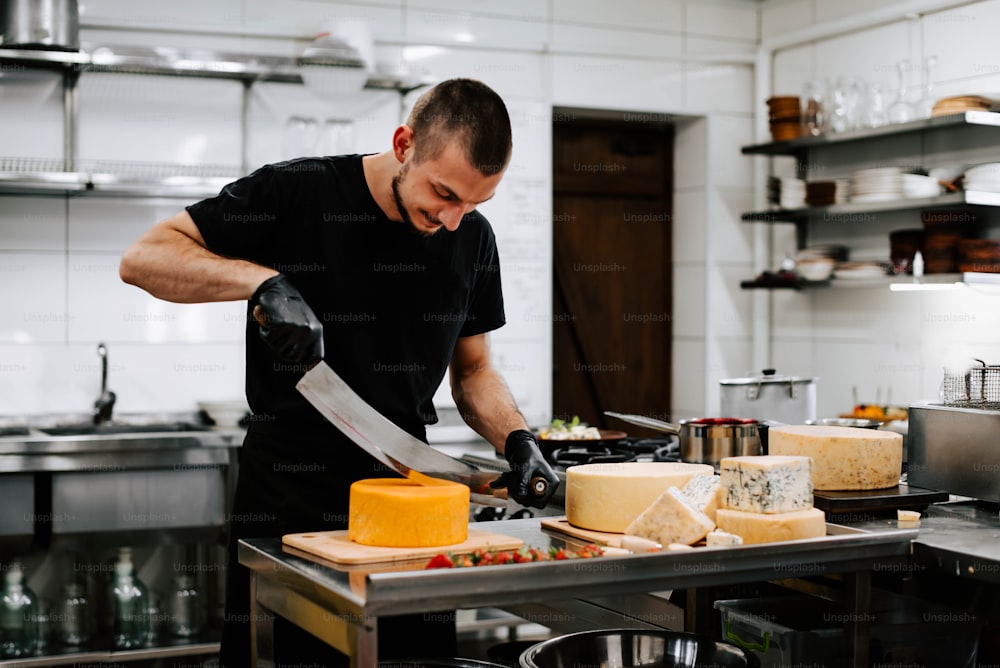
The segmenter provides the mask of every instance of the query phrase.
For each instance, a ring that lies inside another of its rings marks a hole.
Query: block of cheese
[[[711,465],[676,462],[629,462],[625,463],[599,463],[575,465],[566,469],[565,503],[567,520],[574,526],[591,530],[616,533],[624,533],[627,526],[668,488],[672,486],[681,488],[695,475],[714,475],[714,469]]]
[[[682,492],[692,505],[703,513],[714,522],[716,511],[719,505],[720,479],[719,475],[703,476],[694,476],[682,489]]]
[[[742,537],[738,535],[729,533],[716,529],[708,533],[705,538],[706,546],[731,546],[743,544]]]
[[[717,524],[720,531],[740,536],[745,544],[753,544],[821,537],[826,535],[825,513],[817,508],[777,514],[758,513],[720,508],[717,512]]]
[[[707,533],[716,527],[714,522],[694,507],[677,487],[670,487],[664,492],[631,523],[626,527],[626,534],[655,540],[662,545],[677,543],[690,545],[704,538]]]
[[[768,429],[768,446],[770,455],[794,455],[807,456],[813,458],[812,473],[813,488],[817,490],[863,490],[896,487],[901,476],[903,437],[900,433],[851,427],[812,425],[790,425]]]
[[[470,491],[466,485],[444,481],[431,485],[423,485],[416,481],[399,478],[377,478],[357,481],[350,486],[349,501],[348,534],[349,539],[363,545],[385,547],[438,547],[461,543],[468,538]]]
[[[720,508],[762,513],[783,513],[813,508],[813,492],[810,468],[811,461],[808,457],[767,455],[763,456],[747,456],[723,458],[720,462]]]

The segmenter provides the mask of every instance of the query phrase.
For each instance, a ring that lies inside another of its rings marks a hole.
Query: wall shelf
[[[966,111],[962,113],[851,131],[840,133],[826,133],[816,136],[808,136],[786,141],[757,144],[743,147],[742,154],[749,155],[794,156],[817,149],[855,141],[874,140],[898,134],[915,133],[966,126],[987,126],[1000,127],[1000,113],[991,111]]]
[[[77,83],[80,76],[89,73],[113,73],[231,80],[243,83],[242,162],[247,162],[247,110],[251,86],[258,81],[304,85],[298,57],[173,48],[100,45],[79,51],[65,51],[0,48],[0,67],[7,73],[32,70],[54,70],[63,76],[63,157],[59,159],[0,158],[0,195],[59,197],[80,196],[199,199],[217,194],[222,187],[250,170],[247,164],[207,173],[202,166],[171,165],[159,170],[134,170],[130,164],[121,169],[77,164]],[[368,92],[390,91],[402,96],[433,83],[428,77],[388,72],[376,72],[369,75],[362,89],[351,95],[364,95]],[[334,69],[361,69],[362,61],[346,57],[340,60],[324,57],[324,65]]]
[[[1000,193],[979,191],[964,191],[927,198],[898,199],[874,203],[848,203],[818,207],[807,207],[791,209],[776,209],[743,213],[740,218],[745,222],[764,222],[768,223],[787,222],[795,223],[818,219],[829,222],[857,222],[852,219],[864,214],[962,205],[1000,207]]]
[[[91,72],[102,72],[237,80],[247,82],[265,81],[302,84],[298,58],[294,57],[155,47],[111,46],[97,46],[88,51],[73,52],[0,48],[0,62],[31,68],[56,69],[78,73]],[[365,85],[366,90],[389,90],[404,94],[431,84],[431,79],[412,75],[377,72],[370,75]],[[356,68],[362,66],[357,62],[346,60],[341,65],[346,68]]]

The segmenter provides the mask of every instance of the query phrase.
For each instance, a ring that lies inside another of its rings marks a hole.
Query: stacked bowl
[[[798,138],[801,134],[800,101],[798,96],[772,96],[766,100],[769,112],[769,125],[772,137],[775,142],[786,141]]]

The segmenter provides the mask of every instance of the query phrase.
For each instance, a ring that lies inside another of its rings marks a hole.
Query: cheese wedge
[[[716,529],[708,533],[705,538],[706,546],[710,547],[717,546],[731,546],[744,544],[741,536],[729,533]]]
[[[714,522],[716,511],[719,507],[720,479],[719,475],[703,476],[698,475],[692,478],[681,490],[689,502]]]
[[[720,508],[717,513],[717,524],[721,531],[740,536],[745,544],[754,544],[821,537],[826,535],[825,515],[822,510],[815,508],[780,514],[770,514],[749,512]]]
[[[807,457],[779,456],[768,455],[723,458],[720,463],[720,507],[736,510],[761,513],[783,513],[813,508],[813,492],[810,469],[811,460]]]
[[[626,528],[626,534],[655,540],[662,545],[668,545],[672,543],[686,544],[690,545],[704,538],[707,533],[716,527],[714,522],[692,505],[677,487],[670,487],[663,493]]]
[[[714,475],[712,465],[675,462],[630,462],[626,463],[600,463],[571,466],[566,471],[565,503],[567,520],[574,526],[591,530],[616,533],[625,533],[625,528],[671,486],[681,488],[695,475]]]
[[[349,500],[348,539],[363,545],[385,547],[439,547],[461,543],[468,538],[470,491],[465,485],[443,481],[439,484],[427,485],[403,478],[383,478],[357,481],[351,485]]]
[[[813,488],[817,490],[861,490],[889,488],[898,485],[901,473],[903,436],[894,432],[848,427],[813,425],[793,425],[771,428],[768,433],[768,446],[770,455],[793,455],[812,457],[812,471]]]

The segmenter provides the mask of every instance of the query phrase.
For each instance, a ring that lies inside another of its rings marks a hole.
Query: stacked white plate
[[[851,188],[849,179],[836,179],[835,182],[836,185],[834,199],[834,204],[841,204],[846,203],[850,200]]]
[[[806,207],[806,182],[801,179],[784,177],[780,179],[780,186],[779,205],[784,209],[791,209]]]
[[[859,280],[880,278],[885,276],[887,272],[884,263],[872,261],[862,261],[858,262],[841,262],[836,265],[832,276],[836,279]]]
[[[1000,163],[986,163],[966,170],[963,184],[964,190],[973,191],[1000,192]]]
[[[906,198],[927,198],[939,196],[943,190],[939,180],[933,177],[914,174],[902,174],[902,185],[903,193]]]
[[[852,173],[851,178],[851,203],[867,203],[897,200],[903,198],[903,176],[901,170],[897,167],[888,167],[886,168],[875,168],[859,170]]]

